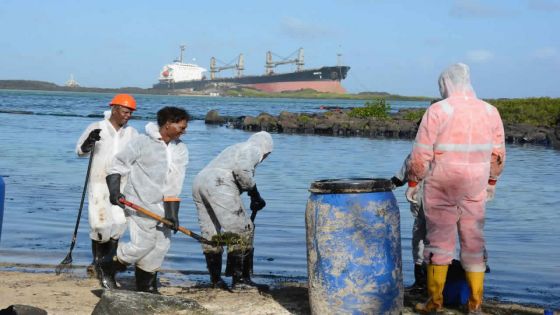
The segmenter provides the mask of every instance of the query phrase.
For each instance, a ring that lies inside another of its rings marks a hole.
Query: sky
[[[560,97],[560,0],[366,0],[196,1],[160,1],[0,0],[0,80],[18,79],[47,81],[62,85],[72,76],[83,86],[108,88],[127,87],[149,88],[156,82],[163,66],[179,57],[179,45],[186,45],[184,59],[208,69],[211,56],[219,59],[218,65],[234,64],[239,53],[244,53],[246,74],[264,74],[266,51],[272,51],[275,60],[294,58],[299,47],[304,48],[305,68],[337,65],[339,53],[340,62],[351,67],[343,86],[351,93],[374,91],[411,96],[439,96],[437,78],[446,67],[459,61],[470,66],[472,85],[480,98]],[[295,64],[276,67],[275,72],[289,72],[295,70]],[[233,71],[226,71],[220,76],[233,76]]]

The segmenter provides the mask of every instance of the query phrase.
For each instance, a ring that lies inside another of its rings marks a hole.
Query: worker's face
[[[185,135],[188,126],[188,122],[186,120],[182,120],[178,122],[177,123],[167,122],[164,126],[166,132],[172,141],[173,140],[179,139],[184,133]]]
[[[132,115],[133,112],[134,111],[126,107],[117,105],[114,105],[112,109],[112,113],[111,114],[112,118],[116,123],[118,125],[122,127],[123,126],[128,122]]]

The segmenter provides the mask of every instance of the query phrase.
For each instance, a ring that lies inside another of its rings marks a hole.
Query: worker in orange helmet
[[[92,250],[93,260],[87,269],[89,276],[98,276],[98,262],[104,254],[108,253],[112,247],[116,247],[119,239],[126,229],[126,222],[124,214],[120,207],[112,205],[109,201],[109,193],[105,179],[107,168],[116,153],[138,134],[137,130],[127,125],[127,123],[136,107],[136,100],[130,94],[119,94],[114,96],[109,105],[112,109],[104,112],[105,119],[90,124],[81,135],[76,146],[76,153],[81,157],[89,156],[93,151],[93,157],[88,185],[88,220],[90,228],[90,237],[92,241]],[[126,179],[120,183],[124,187]]]
[[[457,63],[444,70],[439,79],[440,92],[443,99],[429,107],[424,115],[417,134],[410,160],[409,179],[406,197],[411,202],[418,202],[419,181],[423,181],[423,200],[427,230],[427,243],[424,249],[424,259],[428,265],[427,270],[427,288],[429,297],[428,302],[416,305],[416,310],[423,313],[443,312],[443,293],[448,267],[454,257],[456,237],[458,232],[460,241],[460,258],[471,292],[468,303],[469,314],[481,314],[482,309],[484,273],[486,269],[486,252],[483,231],[485,216],[485,203],[494,197],[496,184],[503,169],[505,160],[504,129],[498,110],[493,106],[477,98],[470,82],[470,70],[466,64]]]

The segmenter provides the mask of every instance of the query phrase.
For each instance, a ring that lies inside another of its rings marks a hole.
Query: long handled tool
[[[253,264],[254,251],[254,247],[249,254],[250,256],[250,258],[248,260],[248,264],[250,265],[249,270],[249,272],[252,276],[253,272],[253,268],[254,262]],[[256,210],[252,210],[252,212],[250,218],[254,225],[254,230],[256,226],[255,226],[254,222],[258,211]]]
[[[143,214],[164,224],[169,227],[173,227],[173,223],[165,218],[158,215],[127,200],[122,198],[118,201],[138,212]],[[179,225],[178,230],[179,231],[189,236],[202,243],[214,246],[218,245],[217,243],[209,240]]]
[[[62,271],[66,271],[70,269],[73,261],[72,256],[72,252],[76,242],[78,229],[81,217],[86,192],[90,174],[91,167],[95,150],[95,141],[90,152],[90,154],[87,171],[80,204],[71,243],[69,252],[59,265],[56,266],[55,271],[58,276]]]

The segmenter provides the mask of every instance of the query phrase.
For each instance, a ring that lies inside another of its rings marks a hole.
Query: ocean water
[[[0,172],[6,183],[5,212],[0,244],[0,263],[57,265],[68,251],[80,201],[88,160],[78,158],[74,152],[75,143],[85,127],[101,115],[113,95],[98,93],[79,93],[0,91]],[[521,303],[537,304],[552,308],[560,308],[560,190],[556,183],[560,175],[560,151],[536,146],[508,146],[506,168],[498,184],[496,199],[488,204],[485,230],[491,271],[487,276],[485,292],[486,297]],[[390,178],[399,168],[412,146],[412,141],[400,140],[273,134],[275,145],[273,153],[256,169],[256,180],[268,206],[256,217],[255,272],[260,277],[278,277],[305,281],[307,270],[304,215],[309,186],[314,180],[330,178],[369,177]],[[130,124],[141,131],[160,107],[168,105],[183,106],[196,118],[201,119],[212,108],[224,115],[256,115],[263,111],[276,115],[282,111],[301,112],[320,112],[320,106],[361,107],[362,101],[190,97],[138,95],[137,99],[139,108]],[[211,159],[227,146],[247,139],[251,133],[218,126],[206,126],[202,120],[194,120],[183,137],[189,148],[190,160],[183,189],[180,216],[182,226],[200,232],[191,195],[192,179]],[[190,238],[179,233],[173,237],[171,248],[162,268],[198,275],[206,270],[200,245]],[[394,192],[399,204],[401,217],[403,268],[406,286],[413,282],[411,251],[411,228],[413,220],[402,187]],[[87,265],[91,260],[86,211],[86,203],[73,256],[75,265]],[[428,102],[389,102],[393,109],[428,106]]]

